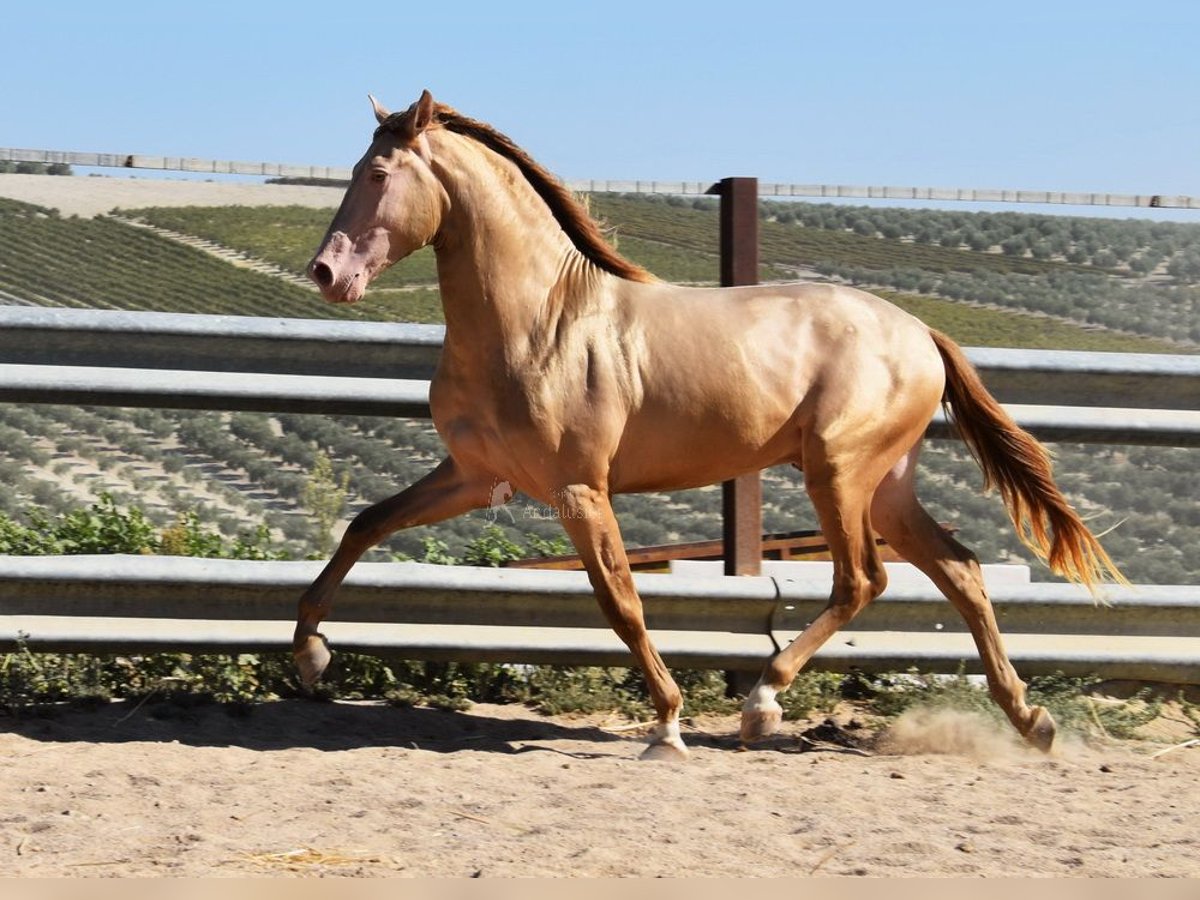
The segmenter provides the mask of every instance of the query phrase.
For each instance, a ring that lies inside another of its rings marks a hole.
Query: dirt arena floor
[[[371,876],[706,876],[1109,876],[1200,876],[1200,748],[1183,748],[1154,757],[1164,743],[1110,742],[1099,747],[1068,739],[1049,757],[1025,748],[999,727],[964,714],[915,715],[900,721],[886,743],[855,752],[798,737],[820,722],[786,724],[786,733],[757,749],[739,751],[734,717],[695,720],[684,732],[693,756],[683,764],[638,761],[642,736],[605,717],[543,717],[519,706],[478,705],[466,712],[283,700],[235,717],[220,707],[114,703],[94,711],[64,711],[48,718],[0,719],[0,858],[7,876],[276,875]]]

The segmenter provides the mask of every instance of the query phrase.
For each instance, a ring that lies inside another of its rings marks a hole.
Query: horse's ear
[[[434,103],[431,93],[426,89],[410,109],[411,116],[410,123],[411,137],[415,137],[425,131],[432,121],[434,113]]]
[[[390,113],[385,107],[383,107],[373,95],[368,94],[375,116],[380,125],[389,117]]]

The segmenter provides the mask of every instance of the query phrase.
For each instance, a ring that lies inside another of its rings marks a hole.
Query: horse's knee
[[[887,571],[882,561],[876,561],[876,564],[869,568],[867,572],[868,586],[867,584],[868,603],[883,594],[889,583]]]
[[[343,539],[359,543],[373,543],[382,528],[383,523],[387,517],[387,512],[379,503],[359,511],[348,524],[345,530]]]
[[[829,610],[836,619],[840,626],[849,622],[866,606],[886,589],[888,581],[884,566],[880,563],[876,566],[836,573]]]

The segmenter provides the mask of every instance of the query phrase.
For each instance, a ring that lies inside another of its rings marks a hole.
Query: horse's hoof
[[[332,656],[327,640],[323,635],[317,633],[306,636],[300,646],[294,650],[293,654],[302,684],[308,688],[313,687],[321,677],[329,664]]]
[[[1040,706],[1033,709],[1033,721],[1031,726],[1024,736],[1029,743],[1036,748],[1046,753],[1050,752],[1053,746],[1057,731],[1056,722],[1045,708]]]
[[[687,761],[690,755],[688,750],[681,740],[671,741],[657,741],[649,745],[641,754],[639,760],[646,761],[679,762]]]
[[[782,723],[783,711],[779,704],[773,701],[769,704],[761,707],[743,709],[740,732],[741,741],[745,744],[752,743],[766,738],[776,733]]]

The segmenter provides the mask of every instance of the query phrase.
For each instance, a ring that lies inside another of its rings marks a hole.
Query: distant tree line
[[[0,161],[0,174],[64,175],[69,176],[74,174],[69,164],[63,163],[43,163],[22,161],[18,162],[10,161]]]
[[[344,179],[327,178],[303,176],[304,177],[279,177],[267,179],[266,183],[272,184],[345,188],[349,186],[349,181]]]
[[[993,253],[1109,269],[1123,269],[1137,275],[1148,275],[1166,261],[1168,275],[1183,281],[1193,281],[1200,270],[1200,224],[1003,212],[976,212],[766,201],[760,204],[760,217],[783,223],[913,243]]]

